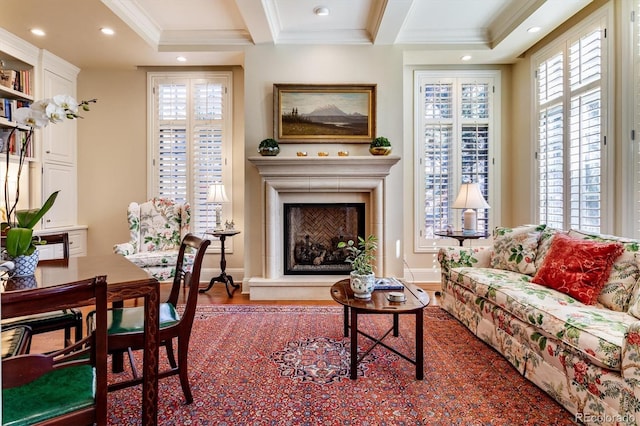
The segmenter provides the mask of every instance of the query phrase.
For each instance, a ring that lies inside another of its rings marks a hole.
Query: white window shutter
[[[231,164],[231,117],[229,85],[231,80],[230,73],[188,73],[151,74],[151,85],[155,94],[154,101],[153,134],[153,196],[160,196],[191,204],[191,231],[199,235],[215,226],[215,205],[207,202],[207,193],[209,185],[213,183],[224,183],[228,198],[232,200],[231,172],[227,164]],[[226,203],[224,210],[230,218],[231,203]]]

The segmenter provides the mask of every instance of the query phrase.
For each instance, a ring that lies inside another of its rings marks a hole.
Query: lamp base
[[[219,209],[216,209],[216,216],[215,231],[220,231],[224,230],[224,229],[221,222],[221,209],[217,208]]]
[[[463,230],[463,234],[475,234],[477,231],[477,218],[475,210],[471,209],[466,209],[463,214],[464,221]]]

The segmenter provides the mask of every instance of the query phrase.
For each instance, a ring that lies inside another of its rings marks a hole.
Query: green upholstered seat
[[[76,309],[65,309],[63,310],[53,311],[30,315],[4,319],[2,321],[2,326],[7,326],[17,324],[25,324],[31,327],[36,334],[39,330],[50,331],[59,329],[63,326],[75,327],[77,323],[82,327],[82,313]]]
[[[21,323],[28,321],[38,325],[40,324],[45,325],[60,319],[69,320],[76,320],[79,315],[81,320],[81,312],[75,309],[66,309],[57,311],[40,313],[26,316],[21,316],[12,318],[2,319],[2,325],[11,325]]]
[[[144,305],[137,307],[120,308],[109,310],[107,314],[107,326],[108,334],[115,334],[135,332],[142,332],[144,328]],[[168,303],[161,303],[159,309],[159,323],[161,329],[177,323],[181,318],[173,305]],[[88,316],[89,329],[93,329],[93,311]]]
[[[1,341],[0,346],[2,353],[2,359],[7,357],[14,356],[25,353],[28,351],[30,345],[31,331],[30,327],[26,326],[14,326],[12,327],[3,327],[1,334]]]
[[[95,380],[94,367],[87,365],[81,365],[52,371],[25,385],[14,388],[2,389],[2,425],[7,426],[28,425],[86,407],[90,407],[95,404]],[[31,404],[27,401],[38,401],[38,404]]]

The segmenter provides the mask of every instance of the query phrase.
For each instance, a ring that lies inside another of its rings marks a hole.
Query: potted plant
[[[6,224],[6,233],[5,248],[7,256],[15,263],[15,270],[14,272],[16,276],[25,276],[32,275],[35,271],[39,258],[36,248],[36,242],[33,237],[33,228],[50,209],[53,205],[58,195],[59,190],[50,195],[41,208],[16,211],[16,223],[12,225]]]
[[[356,298],[366,299],[370,298],[375,286],[375,276],[373,272],[373,263],[375,260],[375,252],[377,248],[377,238],[372,234],[365,238],[359,236],[357,245],[352,239],[346,242],[342,241],[338,243],[337,247],[346,249],[349,253],[346,261],[352,265],[352,270],[350,274],[350,285]]]
[[[59,191],[52,193],[40,208],[21,210],[17,209],[20,193],[20,178],[30,147],[34,129],[61,122],[65,119],[82,118],[78,114],[79,109],[89,112],[89,103],[96,103],[96,99],[78,103],[73,97],[66,95],[57,95],[52,98],[35,102],[30,106],[16,109],[14,116],[15,121],[21,126],[25,126],[29,128],[25,138],[17,142],[17,149],[14,154],[18,159],[17,173],[14,179],[17,183],[14,199],[11,201],[9,188],[11,153],[6,149],[6,158],[4,182],[4,199],[6,219],[1,226],[2,232],[6,235],[4,251],[4,256],[15,263],[14,276],[24,276],[33,274],[38,261],[38,253],[33,237],[33,229],[54,204]],[[17,129],[15,127],[8,138],[9,141]]]
[[[273,156],[277,155],[280,151],[279,144],[274,138],[268,138],[261,141],[258,148],[259,153],[264,156]]]
[[[390,154],[392,149],[390,141],[386,137],[380,136],[374,139],[370,144],[369,150],[371,154],[376,155],[386,155]]]

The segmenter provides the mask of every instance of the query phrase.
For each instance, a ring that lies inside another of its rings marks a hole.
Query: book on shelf
[[[395,278],[391,277],[384,277],[382,278],[377,278],[375,284],[374,290],[404,290],[404,284]]]
[[[13,114],[18,108],[25,107],[29,107],[30,103],[29,101],[14,99],[0,98],[0,117],[3,117],[12,122]]]
[[[30,71],[26,70],[0,70],[0,85],[1,85],[28,95],[31,95],[31,75]]]
[[[8,150],[10,154],[17,155],[19,154],[19,149],[25,145],[28,137],[28,130],[16,129],[0,129],[0,152],[4,153]],[[26,157],[33,157],[33,143],[28,143],[25,153]]]

